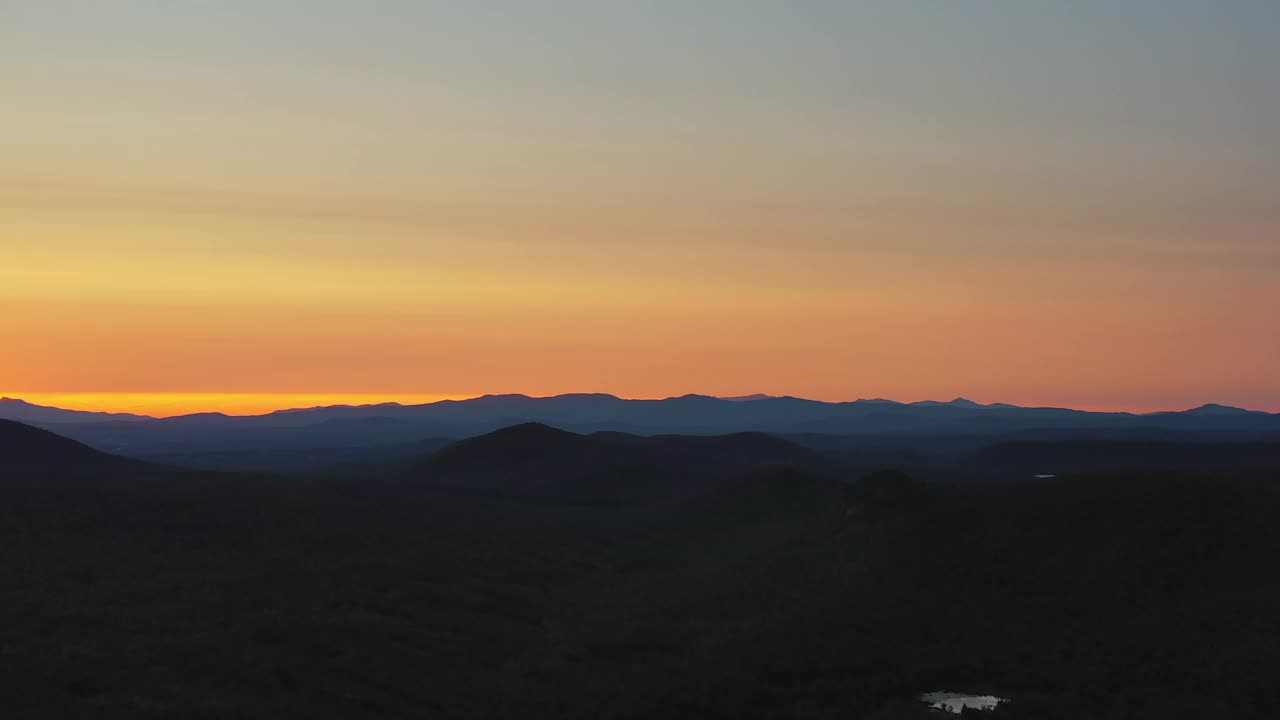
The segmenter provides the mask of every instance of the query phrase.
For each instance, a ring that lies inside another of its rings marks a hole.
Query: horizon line
[[[118,391],[96,392],[10,392],[0,392],[0,398],[20,401],[37,406],[73,411],[133,415],[161,419],[202,414],[220,414],[237,417],[250,417],[282,412],[344,407],[418,406],[450,401],[457,402],[493,397],[521,397],[533,399],[548,399],[571,396],[600,396],[629,401],[661,401],[694,396],[733,401],[748,398],[794,399],[829,404],[860,402],[887,402],[902,405],[929,403],[973,402],[984,407],[1006,405],[1027,409],[1048,408],[1100,413],[1121,413],[1144,415],[1192,410],[1200,407],[1220,405],[1259,412],[1276,413],[1273,409],[1259,409],[1210,401],[1184,407],[1174,406],[1152,407],[1045,404],[1033,402],[1027,403],[973,401],[960,394],[949,400],[898,400],[878,396],[839,400],[821,399],[785,394],[752,393],[725,395],[693,392],[655,397],[630,397],[604,392],[568,392],[548,394],[532,394],[520,392],[471,394],[369,393],[181,392],[136,392]],[[201,399],[208,404],[192,405]]]

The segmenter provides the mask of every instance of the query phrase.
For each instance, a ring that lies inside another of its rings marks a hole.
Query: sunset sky
[[[0,0],[0,394],[74,407],[170,413],[506,393],[608,392],[629,397],[770,392],[824,399],[951,399],[1149,410],[1218,402],[1280,412],[1280,3],[1269,0],[845,1],[700,0],[492,2],[286,0]]]

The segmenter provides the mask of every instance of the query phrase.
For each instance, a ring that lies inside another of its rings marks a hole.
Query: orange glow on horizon
[[[147,415],[160,418],[191,414],[216,412],[231,415],[260,415],[280,410],[345,405],[355,406],[394,403],[413,405],[476,398],[478,394],[370,393],[228,393],[206,392],[2,392],[0,396],[23,400],[32,404],[71,410]],[[983,403],[1006,402],[1027,407],[1065,407],[1093,412],[1129,412],[1137,414],[1187,409],[1191,406],[1126,406],[1102,404],[1074,404],[1048,399],[1022,401],[973,397],[975,401]],[[927,400],[950,400],[950,396],[939,395],[934,397],[889,398],[905,403]],[[524,394],[536,397],[548,397],[566,393],[554,392],[540,393],[530,392]],[[859,398],[809,398],[831,402],[843,402]],[[685,393],[671,393],[636,399],[658,399]],[[741,396],[755,393],[743,392]]]
[[[471,396],[428,394],[323,393],[181,393],[67,392],[7,392],[5,396],[26,401],[33,404],[72,410],[134,414],[167,417],[197,413],[218,412],[230,415],[258,415],[280,410],[337,405],[367,405],[395,402],[403,404],[423,404],[449,399],[464,399]]]

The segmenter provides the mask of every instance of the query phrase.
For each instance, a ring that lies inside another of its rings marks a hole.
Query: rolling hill
[[[818,453],[790,442],[763,434],[749,433],[721,436],[641,436],[609,432],[583,435],[536,423],[525,423],[454,443],[412,465],[406,475],[429,486],[506,497],[612,506],[664,500],[695,494],[743,472],[785,468],[824,469],[832,465]]]
[[[99,473],[109,474],[146,467],[142,462],[101,452],[75,441],[36,427],[8,420],[0,420],[0,479],[38,475],[42,477],[80,475]]]

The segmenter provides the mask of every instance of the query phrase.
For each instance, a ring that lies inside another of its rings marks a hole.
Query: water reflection
[[[1001,702],[1007,702],[1007,699],[989,695],[974,695],[946,692],[932,692],[920,695],[920,700],[928,704],[933,708],[955,713],[959,713],[966,708],[981,710],[994,710]]]

